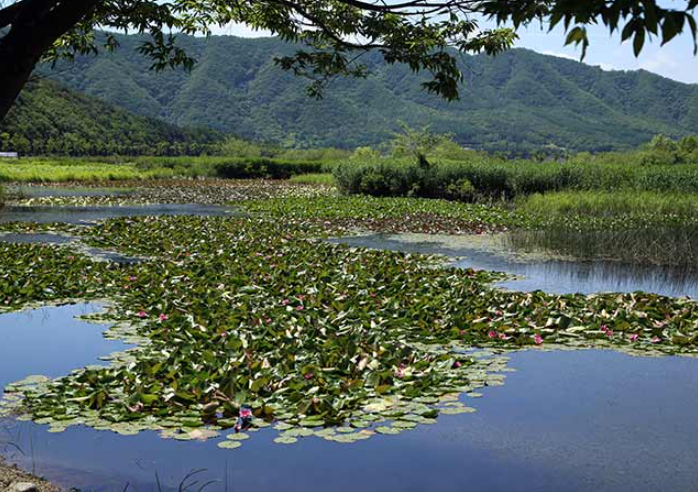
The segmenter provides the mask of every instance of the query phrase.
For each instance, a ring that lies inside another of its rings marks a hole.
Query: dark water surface
[[[26,198],[53,197],[88,197],[111,196],[119,196],[133,194],[136,190],[132,188],[106,188],[68,187],[58,186],[54,187],[48,186],[28,186],[14,186],[9,188],[10,192]]]
[[[441,254],[457,258],[453,264],[459,267],[504,272],[521,278],[503,282],[497,285],[513,290],[526,291],[541,290],[553,293],[581,293],[645,291],[675,297],[687,296],[698,299],[698,270],[656,266],[640,266],[607,261],[580,261],[525,257],[518,257],[514,252],[505,250],[479,238],[473,238],[471,245],[462,240],[457,244],[446,244],[435,241],[402,241],[399,235],[374,234],[376,235],[350,237],[332,240],[352,246],[430,254]]]
[[[0,242],[19,243],[29,243],[52,244],[67,244],[75,240],[75,238],[69,236],[49,233],[0,233]]]
[[[678,357],[636,358],[609,351],[533,352],[513,353],[509,365],[519,371],[508,375],[504,386],[483,389],[484,398],[467,400],[479,410],[476,414],[439,417],[437,424],[394,436],[381,436],[349,445],[328,442],[313,438],[288,446],[271,443],[276,431],[263,428],[236,450],[217,449],[216,441],[184,442],[162,439],[151,431],[128,437],[76,427],[60,434],[47,434],[46,427],[30,423],[8,423],[0,437],[18,444],[25,454],[8,447],[5,456],[63,485],[80,487],[84,490],[122,490],[127,483],[141,491],[156,490],[156,472],[164,486],[175,487],[190,470],[205,469],[197,478],[218,481],[205,489],[212,492],[249,490],[264,491],[503,491],[688,491],[697,489],[698,423],[695,418],[698,403],[698,360]],[[119,343],[102,340],[103,327],[74,320],[72,315],[91,311],[97,307],[80,305],[0,315],[0,386],[32,374],[62,375],[76,367],[97,362],[97,357],[123,347]]]
[[[0,209],[0,223],[19,221],[31,221],[41,223],[48,223],[59,222],[73,224],[83,224],[105,219],[135,216],[157,216],[161,215],[190,216],[226,216],[234,213],[232,209],[220,206],[191,204],[160,204],[156,205],[108,206],[77,207],[63,206],[8,206]]]

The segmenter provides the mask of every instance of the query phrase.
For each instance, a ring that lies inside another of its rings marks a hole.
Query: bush
[[[424,169],[409,159],[399,160],[375,159],[376,160],[358,161],[353,160],[340,164],[335,167],[333,174],[341,191],[350,194],[364,194],[383,197],[392,196],[419,196],[419,188],[423,178]]]
[[[362,161],[349,160],[338,166],[334,172],[340,191],[351,194],[366,194],[376,196],[413,196],[468,201],[484,198],[489,199],[512,199],[520,196],[568,190],[583,190],[602,191],[627,190],[692,193],[698,193],[698,164],[668,164],[668,158],[648,159],[662,155],[663,151],[648,151],[633,153],[629,163],[618,162],[616,155],[611,161],[606,155],[597,160],[594,156],[581,156],[564,162],[520,160],[505,161],[487,156],[478,155],[463,161],[442,160],[431,163],[428,167],[420,166],[414,159],[400,160],[381,158]]]
[[[202,176],[230,179],[286,179],[296,175],[303,174],[319,173],[323,172],[328,164],[322,161],[311,161],[285,160],[262,157],[207,157],[185,158],[175,157],[171,158],[139,158],[136,165],[139,170],[159,172],[166,170],[177,176],[189,176],[193,177]]]

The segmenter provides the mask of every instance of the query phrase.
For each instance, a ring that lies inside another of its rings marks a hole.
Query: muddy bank
[[[14,466],[7,463],[0,457],[0,491],[10,491],[13,485],[22,483],[35,485],[38,492],[62,492],[62,489],[55,485],[31,474],[18,469]]]

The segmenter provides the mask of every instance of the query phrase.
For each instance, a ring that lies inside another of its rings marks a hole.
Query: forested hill
[[[130,155],[157,154],[198,154],[219,142],[224,136],[218,132],[210,130],[194,130],[184,129],[151,117],[137,115],[94,98],[77,93],[51,81],[43,80],[29,84],[7,117],[0,125],[0,150],[11,150],[26,154],[103,155],[113,154]]]
[[[139,42],[138,36],[119,36],[123,47],[114,53],[79,58],[74,65],[60,65],[50,76],[70,86],[140,114],[161,118],[176,125],[203,126],[249,138],[288,145],[353,147],[381,142],[402,122],[415,126],[431,124],[434,131],[454,133],[460,143],[490,150],[526,150],[552,144],[574,150],[598,150],[636,146],[659,132],[674,136],[698,132],[698,86],[679,83],[645,72],[609,72],[574,61],[517,49],[494,58],[483,55],[462,57],[466,79],[460,102],[449,103],[420,90],[421,78],[402,65],[384,66],[376,55],[367,57],[372,73],[366,80],[339,79],[332,82],[322,101],[309,100],[304,91],[306,81],[284,72],[273,63],[274,55],[292,53],[298,48],[274,38],[246,39],[220,35],[209,39],[180,37],[181,42],[198,58],[198,65],[190,75],[180,71],[158,73],[147,70],[151,62],[134,51]]]

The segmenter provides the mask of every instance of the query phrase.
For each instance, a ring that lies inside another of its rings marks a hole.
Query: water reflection
[[[339,238],[332,241],[353,246],[418,253],[441,254],[455,258],[454,265],[460,267],[504,272],[520,277],[498,285],[514,290],[530,291],[539,289],[550,293],[572,293],[625,292],[642,291],[677,297],[684,296],[698,298],[698,270],[677,267],[647,266],[606,261],[553,260],[539,255],[522,255],[508,248],[507,243],[501,237],[465,236],[454,238],[440,236],[385,234]]]
[[[110,218],[118,218],[134,216],[155,216],[164,215],[187,216],[227,216],[236,214],[233,209],[220,206],[191,204],[160,204],[156,205],[116,206],[73,207],[63,206],[8,206],[0,209],[0,223],[19,221],[27,222],[50,223],[58,222],[73,224],[87,224]]]
[[[57,197],[89,197],[112,196],[120,196],[132,194],[136,191],[134,188],[96,188],[74,187],[28,186],[18,186],[10,187],[8,191],[12,194],[26,198]]]
[[[0,233],[0,242],[17,243],[59,244],[67,244],[76,241],[74,237],[63,235],[47,233]]]
[[[43,427],[21,422],[8,430],[26,450],[34,441],[34,458],[18,455],[14,460],[64,485],[99,491],[123,490],[126,484],[141,491],[157,491],[156,472],[165,490],[173,490],[191,470],[204,470],[197,478],[203,482],[215,480],[206,490],[213,492],[238,490],[331,491],[497,491],[619,491],[694,490],[697,429],[693,422],[698,396],[692,389],[698,384],[698,360],[679,358],[644,359],[611,352],[581,351],[573,352],[525,352],[513,354],[511,364],[520,371],[509,376],[504,387],[483,389],[484,397],[467,403],[479,408],[476,414],[439,417],[438,423],[395,436],[380,436],[348,445],[307,438],[292,446],[273,445],[274,430],[262,429],[236,451],[218,449],[215,442],[180,442],[162,439],[151,431],[130,437],[74,427],[61,434],[47,434]]]
[[[81,303],[56,307],[44,307],[17,312],[0,314],[0,396],[5,385],[35,374],[56,377],[64,375],[74,369],[99,362],[98,358],[115,351],[123,350],[128,347],[120,342],[107,340],[102,336],[106,326],[77,319],[76,316],[82,316],[102,310],[102,305],[97,303]]]

